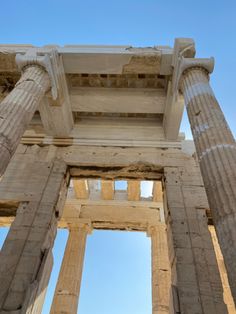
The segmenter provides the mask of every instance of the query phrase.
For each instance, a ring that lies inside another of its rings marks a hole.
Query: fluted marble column
[[[41,61],[44,57],[40,57],[30,62],[19,62],[19,64],[22,69],[22,74],[20,79],[15,86],[15,87],[10,93],[0,104],[0,176],[3,174],[7,166],[19,143],[21,138],[33,116],[34,113],[38,107],[46,91],[48,91],[50,87],[50,81],[49,76]],[[20,61],[23,56],[20,56]]]
[[[50,314],[57,314],[61,313],[68,314],[76,314],[77,312],[79,297],[82,275],[83,266],[86,243],[87,234],[91,229],[88,224],[82,224],[78,226],[71,226],[69,232],[69,236],[66,247],[61,268],[52,304]]]
[[[151,238],[151,245],[152,267],[152,314],[169,314],[170,294],[171,281],[170,268],[168,254],[168,248],[167,239],[166,228],[165,224],[160,224],[157,226],[151,226],[148,230],[148,234]]]
[[[187,59],[182,59],[180,67],[182,74],[180,78],[180,88],[183,93],[194,140],[199,161],[202,175],[214,221],[214,223],[222,252],[224,257],[230,284],[235,303],[236,303],[236,148],[235,141],[219,105],[209,84],[209,80],[208,73],[212,71],[212,59]]]

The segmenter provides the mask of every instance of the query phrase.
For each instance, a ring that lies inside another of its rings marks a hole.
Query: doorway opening
[[[86,249],[83,272],[78,313],[83,314],[93,313],[100,314],[128,314],[132,313],[141,314],[151,314],[151,256],[151,242],[144,232],[130,232],[94,230],[92,235],[87,238],[87,242]]]

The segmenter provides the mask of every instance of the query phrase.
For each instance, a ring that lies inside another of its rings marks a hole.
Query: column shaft
[[[210,207],[212,211],[214,223],[222,252],[224,257],[234,301],[236,301],[236,204],[236,148],[235,141],[208,81],[208,73],[202,68],[189,68],[183,75],[181,83],[181,88],[183,92],[197,153]]]
[[[80,289],[84,257],[86,243],[86,239],[88,231],[86,226],[79,226],[81,227],[74,228],[70,230],[69,237],[67,243],[59,276],[55,292],[51,309],[50,313],[53,314],[65,313],[72,314],[76,314],[77,312]]]
[[[17,83],[15,87],[11,92],[0,104],[0,176],[3,174],[7,166],[19,143],[21,138],[33,116],[33,115],[45,93],[50,88],[50,82],[48,74],[41,66],[35,65],[30,65],[23,69],[23,73],[20,79]]]
[[[170,294],[171,285],[170,266],[168,255],[168,248],[166,230],[166,225],[159,225],[151,228],[150,233],[151,237],[152,271],[152,314],[169,314]]]

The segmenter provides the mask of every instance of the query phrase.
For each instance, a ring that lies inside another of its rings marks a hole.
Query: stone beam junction
[[[69,236],[51,308],[51,313],[77,313],[86,239],[93,229],[121,230],[146,232],[151,239],[152,273],[152,314],[213,314],[236,313],[234,302],[236,298],[236,226],[235,218],[236,190],[236,160],[235,141],[209,83],[209,75],[213,70],[213,59],[195,59],[195,45],[192,39],[177,38],[173,47],[157,46],[150,48],[136,48],[125,46],[47,46],[39,48],[28,45],[0,45],[0,226],[11,226],[0,254],[0,314],[41,313],[53,262],[52,250],[57,228],[68,228]],[[196,151],[179,131],[184,105],[187,109]],[[142,181],[152,181],[154,191],[150,197],[142,197]],[[126,190],[117,190],[116,185],[117,180],[126,181]]]

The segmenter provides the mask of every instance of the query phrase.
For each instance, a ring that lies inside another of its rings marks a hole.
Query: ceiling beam
[[[66,203],[66,205],[75,206],[81,206],[85,205],[94,206],[128,206],[139,207],[154,208],[158,208],[163,207],[163,203],[161,202],[156,202],[148,200],[133,201],[123,200],[115,200],[117,199],[112,200],[92,199],[81,199],[83,198],[77,199],[71,198],[67,198]]]
[[[77,199],[87,199],[89,197],[89,193],[88,184],[87,180],[83,179],[73,179],[73,184],[75,195]]]
[[[128,201],[139,201],[140,199],[140,184],[141,182],[137,180],[129,180],[128,182],[127,180],[128,186],[127,192],[128,196]]]
[[[134,224],[140,224],[148,226],[148,224],[155,224],[160,222],[160,218],[159,209],[152,207],[148,208],[148,207],[123,205],[121,206],[105,205],[83,205],[78,207],[68,203],[66,203],[64,209],[61,220],[61,222],[67,223],[71,223],[78,219],[88,219],[92,222],[100,223],[109,222],[115,224],[119,223]]]
[[[163,114],[166,98],[166,94],[164,90],[165,89],[138,88],[140,89],[132,88],[110,88],[81,87],[70,89],[70,98],[72,107],[72,111],[81,112],[92,112],[115,113],[140,113]]]
[[[101,198],[104,200],[113,200],[114,198],[114,181],[110,180],[101,180]]]
[[[162,182],[160,181],[154,181],[153,184],[153,202],[163,202],[163,197],[162,186]]]

